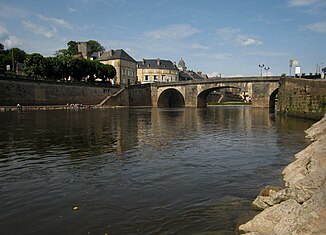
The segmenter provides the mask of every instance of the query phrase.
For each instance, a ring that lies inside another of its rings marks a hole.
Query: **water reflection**
[[[195,108],[155,109],[148,108],[138,109],[127,108],[94,110],[65,110],[18,112],[0,112],[0,200],[5,203],[0,210],[0,234],[134,234],[203,234],[208,231],[218,234],[235,234],[237,225],[250,212],[250,202],[264,185],[281,183],[280,172],[285,165],[292,160],[292,155],[308,143],[304,138],[303,130],[312,125],[310,121],[271,115],[268,110],[252,109],[248,107],[212,107],[200,109]],[[80,208],[76,211],[71,210],[76,204]]]

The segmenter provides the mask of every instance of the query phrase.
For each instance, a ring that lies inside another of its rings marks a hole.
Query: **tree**
[[[0,44],[0,52],[1,54],[4,50],[4,46],[1,42]]]
[[[88,43],[88,45],[91,49],[91,53],[96,52],[101,52],[105,51],[105,47],[103,46],[98,42],[94,40],[89,40]]]
[[[16,62],[23,63],[24,63],[25,60],[27,56],[27,53],[25,51],[18,48],[13,48],[11,49],[10,50],[10,51],[13,50],[14,61]]]
[[[6,67],[6,65],[11,65],[12,63],[12,59],[8,52],[8,50],[3,50],[2,52],[1,50],[0,57],[0,70],[5,71]]]
[[[70,56],[77,55],[78,53],[78,43],[75,41],[69,41],[67,44],[67,49],[60,49],[55,52],[55,56]],[[89,40],[87,43],[90,48],[91,53],[95,52],[104,51],[105,49],[105,47],[101,45],[98,41],[93,40]]]
[[[59,57],[47,57],[46,59],[45,57],[46,63],[46,70],[45,74],[47,78],[53,80],[62,79],[63,73],[63,63],[61,58]]]
[[[67,44],[68,47],[67,51],[68,49],[68,54],[70,55],[74,55],[78,54],[78,43],[75,41],[69,41]]]
[[[115,67],[111,65],[107,65],[108,74],[108,78],[111,79],[113,79],[116,75],[116,71]]]
[[[85,74],[86,72],[86,77],[88,77],[88,79],[90,82],[94,82],[95,80],[95,76],[97,73],[98,68],[97,64],[99,63],[98,61],[86,60],[85,59],[86,65],[86,69]]]
[[[23,63],[25,60],[27,55],[25,51],[18,48],[13,48],[5,50],[1,48],[3,48],[3,46],[0,42],[0,66],[1,69],[5,69],[6,67],[6,65],[10,65],[18,63]]]
[[[36,53],[34,53],[28,56],[27,57],[24,63],[25,67],[25,70],[26,74],[31,75],[38,77],[38,76],[43,77],[46,75],[46,61],[44,57],[40,54]]]
[[[69,56],[68,49],[60,49],[56,51],[54,55],[58,57],[60,57]]]
[[[74,58],[73,58],[70,60],[71,64],[70,68],[71,70],[71,75],[74,79],[76,81],[81,81],[85,76],[86,78],[86,68],[87,66],[85,60]]]
[[[55,52],[55,56],[72,56],[78,54],[78,45],[76,41],[69,41],[67,44],[67,49],[60,49]]]

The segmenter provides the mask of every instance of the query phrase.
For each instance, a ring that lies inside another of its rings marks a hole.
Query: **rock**
[[[269,234],[326,234],[326,154],[326,114],[323,119],[315,124],[306,131],[308,137],[315,141],[308,147],[295,155],[296,160],[285,168],[282,172],[286,187],[276,190],[271,187],[265,188],[261,194],[257,197],[253,203],[255,207],[264,210],[250,221],[239,227],[240,231],[246,234],[261,234],[259,235]]]
[[[258,233],[262,235],[268,235],[273,234],[273,231],[275,227],[281,220],[282,219],[290,215],[291,214],[298,214],[299,209],[301,205],[294,200],[292,199],[282,202],[282,203],[266,209],[256,216],[255,215],[254,219],[244,224],[239,227],[240,232],[251,233],[249,232],[254,232]]]
[[[258,210],[263,210],[269,207],[270,205],[267,204],[266,201],[268,197],[261,196],[257,196],[257,197],[252,203],[253,207]]]
[[[314,124],[308,129],[305,131],[307,135],[307,139],[308,138],[314,141],[318,139],[320,136],[325,135],[326,131],[326,113],[324,117],[319,121]]]
[[[297,215],[292,214],[288,217],[284,218],[275,226],[274,230],[274,234],[326,234],[326,191],[325,189],[320,192],[316,194],[310,199],[304,203],[301,207],[301,209]]]

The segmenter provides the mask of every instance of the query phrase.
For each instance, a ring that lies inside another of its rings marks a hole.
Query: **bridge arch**
[[[269,108],[271,112],[275,112],[276,111],[275,108],[276,110],[277,97],[279,90],[279,88],[276,89],[270,94],[269,99]]]
[[[217,86],[219,87],[215,87],[204,90],[199,93],[197,97],[197,107],[207,107],[207,98],[210,93],[217,90],[220,90],[228,88],[239,89],[239,94],[241,90],[241,88],[240,87],[230,86]]]
[[[185,107],[185,100],[183,95],[176,89],[171,88],[164,90],[160,95],[158,99],[157,106],[158,107],[160,108],[165,107]]]

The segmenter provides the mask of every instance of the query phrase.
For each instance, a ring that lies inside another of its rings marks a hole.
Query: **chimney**
[[[160,66],[160,58],[158,58],[157,61],[157,66]]]
[[[114,50],[110,50],[109,52],[109,56],[113,56],[114,52]]]
[[[145,65],[145,58],[143,58],[143,62],[142,60],[143,65]]]

